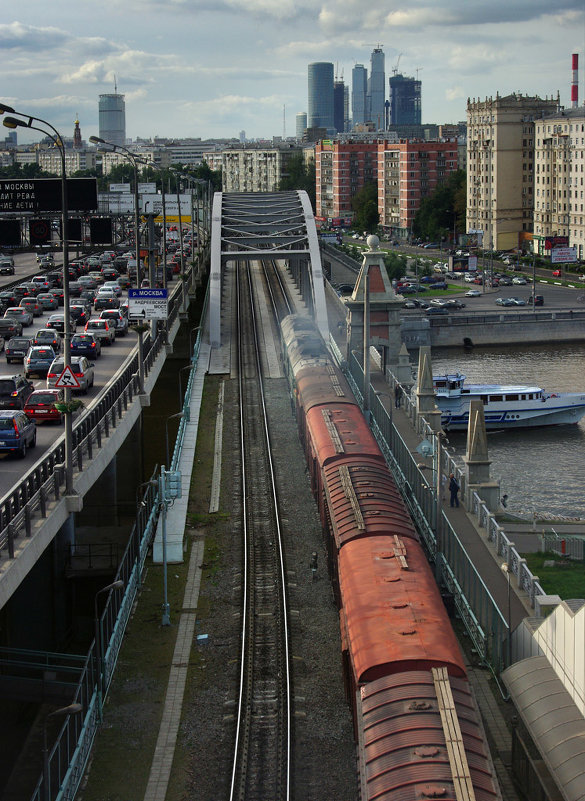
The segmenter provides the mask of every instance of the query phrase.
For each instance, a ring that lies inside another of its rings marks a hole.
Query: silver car
[[[71,387],[72,391],[76,391],[85,394],[94,383],[94,364],[88,360],[86,356],[71,356],[71,369],[79,386]],[[47,389],[55,388],[56,383],[66,367],[62,356],[55,359],[52,363],[47,374]]]

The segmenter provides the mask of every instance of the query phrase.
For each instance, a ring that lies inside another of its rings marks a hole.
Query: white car
[[[84,329],[86,333],[91,333],[95,338],[99,339],[101,345],[109,346],[112,345],[115,340],[115,326],[109,323],[106,319],[96,318],[91,318],[86,324]]]
[[[469,289],[465,294],[466,297],[480,297],[481,295],[482,294],[480,290],[474,289]]]
[[[475,280],[477,276],[475,272],[469,272],[464,274],[464,281],[468,283],[473,283]]]
[[[525,285],[529,282],[523,277],[517,277],[519,276],[512,278],[512,283],[515,285]]]
[[[118,298],[122,295],[122,288],[117,281],[106,281],[97,293],[103,295],[106,293],[101,290],[111,289]]]

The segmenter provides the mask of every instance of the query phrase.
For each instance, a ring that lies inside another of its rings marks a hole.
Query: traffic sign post
[[[128,296],[129,303],[128,308],[129,317],[141,319],[160,320],[166,320],[168,316],[168,289],[128,289]]]
[[[81,386],[77,378],[73,372],[71,366],[67,365],[55,383],[55,388],[60,389],[80,389]]]

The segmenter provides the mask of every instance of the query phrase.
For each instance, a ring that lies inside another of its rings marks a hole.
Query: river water
[[[508,511],[530,517],[535,512],[570,518],[585,518],[585,417],[577,425],[553,426],[548,428],[488,433],[489,456],[492,461],[490,469],[492,479],[500,479],[501,493],[508,495]],[[585,345],[568,345],[528,347],[513,346],[486,349],[476,348],[469,352],[437,349],[433,351],[433,374],[459,371],[465,375],[469,383],[535,384],[550,392],[562,391],[585,392]],[[449,432],[449,449],[454,448],[454,456],[461,457],[465,454],[466,437],[464,433]]]

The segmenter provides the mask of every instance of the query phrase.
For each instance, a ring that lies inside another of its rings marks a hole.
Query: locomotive
[[[310,477],[326,539],[328,561],[339,611],[345,689],[353,713],[361,798],[412,801],[426,798],[491,800],[501,798],[480,715],[469,686],[464,659],[415,528],[390,471],[342,372],[336,367],[313,320],[303,315],[288,315],[281,323],[282,357]]]

